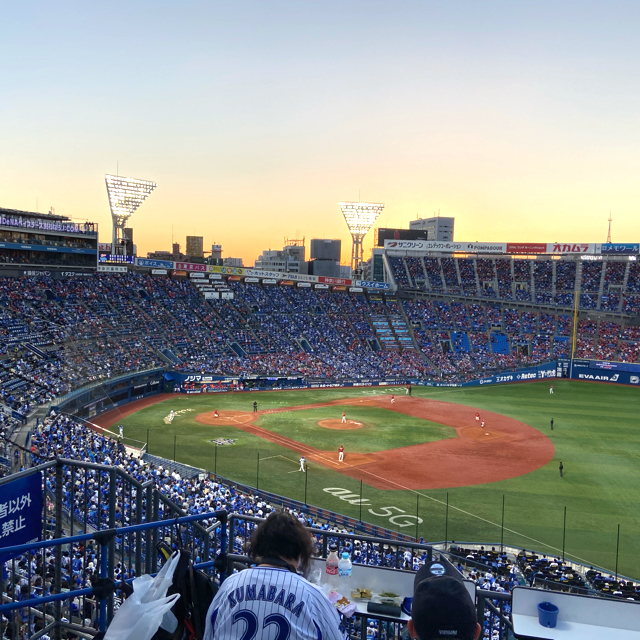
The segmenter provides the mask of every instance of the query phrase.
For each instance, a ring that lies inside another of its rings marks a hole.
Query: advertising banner
[[[556,255],[573,254],[595,254],[600,253],[601,244],[587,243],[551,243],[547,245],[547,253]]]
[[[108,265],[100,264],[96,267],[98,272],[119,273],[125,273],[129,270],[127,266],[113,265]]]
[[[98,251],[107,253],[111,253],[112,251],[112,244],[110,243],[99,243],[98,246]]]
[[[526,254],[530,255],[539,254],[546,254],[547,250],[547,243],[507,243],[506,252],[509,254]]]
[[[384,245],[385,249],[391,250],[410,251],[439,252],[451,253],[455,252],[476,253],[506,253],[506,243],[459,242],[447,242],[416,240],[412,241],[394,240],[385,240]]]
[[[422,382],[418,381],[416,382],[425,386],[442,387],[457,387],[482,386],[505,383],[509,383],[558,378],[558,372],[556,361],[535,367],[502,373],[482,378],[461,383]]]
[[[640,243],[623,244],[617,243],[603,243],[601,246],[601,252],[604,254],[624,255],[627,254],[636,254],[640,253]]]
[[[166,275],[168,274],[168,270],[166,269],[152,269],[151,273],[153,274],[151,275]]]
[[[186,263],[182,262],[176,262],[174,267],[178,270],[182,270],[192,272],[207,272],[207,265],[203,264]]]
[[[352,279],[335,278],[331,277],[319,276],[317,280],[321,283],[339,285],[352,285]]]
[[[573,379],[597,382],[605,382],[634,385],[640,386],[640,364],[605,361],[574,360],[571,369],[571,378]]]
[[[35,542],[41,540],[42,524],[42,474],[39,472],[3,485],[0,500],[0,547],[7,547]]]
[[[172,261],[141,258],[136,258],[135,263],[136,265],[142,267],[155,268],[174,269],[174,262]]]
[[[228,267],[222,266],[208,265],[206,270],[210,273],[214,273],[230,275],[245,275],[245,269],[240,267]]]
[[[374,281],[367,281],[357,280],[352,283],[356,286],[371,289],[389,290],[391,286],[387,283]]]

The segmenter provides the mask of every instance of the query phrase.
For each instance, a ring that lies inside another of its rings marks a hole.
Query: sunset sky
[[[103,174],[114,173],[156,181],[159,186],[131,220],[139,253],[170,248],[172,235],[184,247],[186,234],[223,244],[224,256],[242,257],[249,265],[263,249],[282,247],[283,237],[342,237],[344,261],[348,260],[350,239],[337,202],[346,199],[386,203],[379,225],[408,227],[409,219],[438,212],[455,217],[457,241],[605,241],[609,209],[613,215],[613,241],[640,241],[640,2],[628,2],[378,1],[269,2],[245,1],[24,2],[4,4],[0,21],[0,207],[45,211],[54,206],[56,213],[99,222],[102,242],[111,240],[111,222]]]

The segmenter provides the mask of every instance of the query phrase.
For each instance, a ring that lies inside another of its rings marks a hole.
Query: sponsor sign
[[[277,284],[277,280],[273,278],[268,278],[266,279],[262,279],[262,283],[265,284]]]
[[[172,276],[186,277],[187,273],[186,271],[180,270],[173,270],[172,272]]]
[[[314,288],[319,289],[329,289],[329,285],[323,284],[316,284],[315,283]]]
[[[173,269],[174,267],[174,261],[161,260],[142,258],[136,258],[135,264],[140,267],[158,268]]]
[[[31,475],[3,485],[0,500],[0,547],[7,547],[35,542],[41,540],[42,522],[42,474],[38,472]]]
[[[309,288],[311,287],[311,283],[307,282],[298,282],[297,285],[298,287],[305,288]]]
[[[601,244],[587,243],[551,243],[547,245],[547,253],[556,255],[573,254],[595,254],[600,252]]]
[[[175,262],[175,269],[182,270],[192,272],[207,272],[207,265],[203,264],[186,263],[182,262]]]
[[[351,285],[353,280],[349,279],[337,278],[320,276],[318,278],[318,282],[323,283],[337,285]]]
[[[100,252],[111,253],[112,251],[112,244],[110,243],[99,243],[98,246],[98,251]]]
[[[447,242],[416,240],[412,241],[394,240],[385,240],[384,245],[385,249],[392,250],[433,252],[442,252],[451,253],[455,252],[474,253],[506,253],[506,243],[457,242]]]
[[[247,277],[244,279],[245,283],[259,283],[259,278]]]
[[[350,287],[349,291],[352,292],[362,292],[365,290],[361,287]]]
[[[279,283],[280,285],[285,286],[293,286],[294,282],[290,280],[281,280]]]
[[[358,280],[353,282],[353,284],[359,287],[370,289],[375,289],[386,290],[390,289],[390,285],[384,282],[370,281],[366,281]]]
[[[230,275],[245,275],[245,269],[240,267],[228,267],[224,266],[208,265],[206,270],[210,273],[213,273]]]
[[[241,277],[239,276],[230,276],[226,279],[229,281],[240,281],[241,279]]]
[[[222,280],[222,275],[217,273],[210,273],[209,275],[209,279],[212,280]]]
[[[206,276],[206,274],[205,273],[197,272],[191,272],[190,274],[190,278],[205,278]]]
[[[527,254],[531,255],[538,254],[546,254],[547,250],[547,243],[507,243],[506,252],[509,254]]]
[[[125,273],[129,270],[127,266],[113,265],[108,265],[100,264],[96,267],[98,272],[121,273]]]
[[[334,291],[346,291],[347,288],[344,286],[333,286],[332,289]]]
[[[168,270],[166,269],[152,269],[151,273],[153,274],[151,275],[166,275],[168,274]]]
[[[640,253],[640,243],[623,244],[619,243],[602,243],[601,246],[601,252],[604,254],[616,254],[620,255],[627,254],[636,254]]]
[[[204,299],[206,300],[217,299],[221,298],[219,292],[215,291],[211,291],[209,292],[204,292]]]
[[[51,272],[49,271],[31,270],[23,270],[22,275],[27,276],[51,277]]]

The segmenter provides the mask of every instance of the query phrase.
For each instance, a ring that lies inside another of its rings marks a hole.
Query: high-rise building
[[[203,237],[199,236],[186,236],[186,252],[187,256],[203,258],[204,257],[203,244]]]
[[[419,219],[410,221],[409,226],[411,230],[422,230],[427,231],[428,235],[427,240],[432,241],[444,241],[452,242],[454,239],[454,217],[443,217],[437,216],[435,217]]]

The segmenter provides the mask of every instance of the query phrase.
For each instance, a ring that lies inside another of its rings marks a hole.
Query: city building
[[[310,259],[308,263],[308,273],[312,275],[339,278],[342,277],[340,261],[341,257],[341,239],[312,239],[311,244]]]
[[[89,222],[75,223],[69,217],[58,215],[52,212],[45,214],[0,208],[0,270],[7,275],[21,275],[24,268],[37,268],[49,270],[64,269],[95,270],[98,262],[98,224]],[[21,273],[11,274],[5,273],[9,270],[19,269]]]
[[[307,264],[305,261],[305,253],[304,238],[301,240],[289,240],[285,239],[285,244],[282,250],[266,250],[258,257],[254,264],[254,268],[264,270],[305,274],[307,273]]]
[[[434,241],[448,241],[450,242],[454,240],[454,217],[443,217],[438,216],[429,218],[421,218],[410,221],[409,226],[411,230],[427,231],[428,235],[427,240]]]
[[[203,237],[199,236],[186,236],[186,255],[191,257],[204,258],[203,241]]]
[[[238,268],[242,268],[243,266],[243,262],[242,258],[227,257],[223,259],[223,266],[228,267]]]

